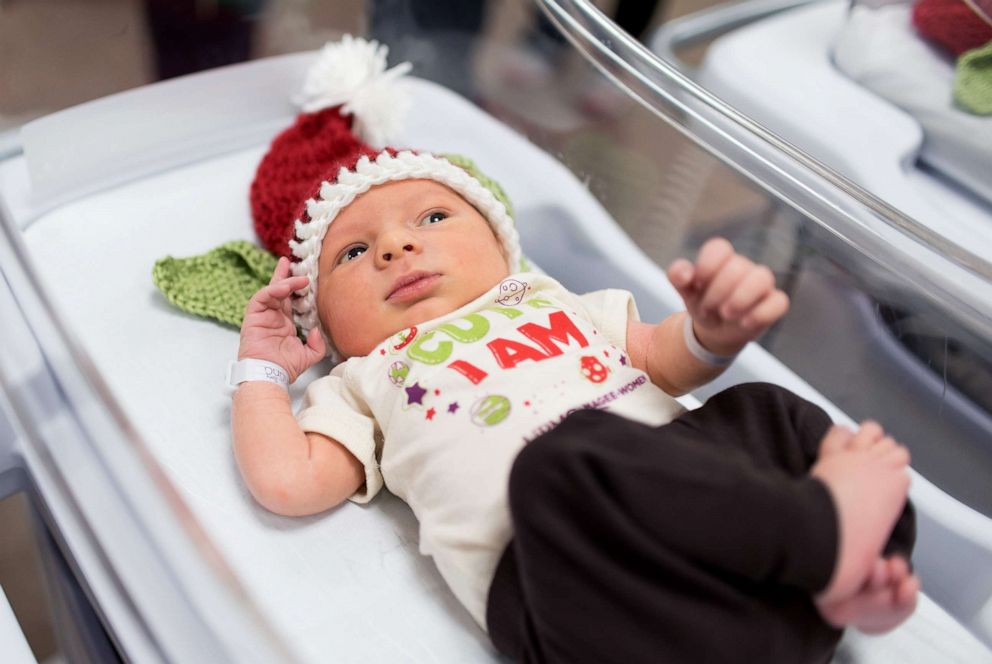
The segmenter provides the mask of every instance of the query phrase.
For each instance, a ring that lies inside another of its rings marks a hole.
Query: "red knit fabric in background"
[[[912,20],[920,35],[956,56],[960,55],[966,51],[983,46],[992,40],[992,26],[979,17],[975,11],[961,0],[919,0],[913,7]]]
[[[363,154],[373,158],[379,153],[358,140],[351,130],[352,118],[340,116],[340,106],[309,114],[301,114],[291,126],[276,137],[258,167],[250,189],[250,202],[256,232],[264,247],[280,256],[292,256],[288,243],[294,234],[294,221],[302,216],[305,202],[317,193],[320,183],[325,179],[335,180],[341,166],[351,168]]]

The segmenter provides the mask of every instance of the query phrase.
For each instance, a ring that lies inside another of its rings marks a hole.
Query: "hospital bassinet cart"
[[[363,661],[406,662],[499,661],[486,638],[450,593],[428,559],[417,554],[417,527],[407,506],[387,493],[365,508],[350,504],[318,516],[285,520],[255,505],[237,475],[230,451],[224,368],[236,346],[237,332],[181,313],[168,305],[151,284],[150,267],[161,256],[198,254],[233,238],[252,239],[246,189],[269,140],[295,115],[290,100],[314,54],[307,52],[251,62],[142,87],[36,119],[7,140],[0,166],[0,495],[26,492],[35,515],[65,654],[73,661]],[[652,127],[681,134],[679,148],[713,155],[755,195],[774,202],[836,241],[814,246],[842,267],[857,263],[878,283],[899,276],[910,304],[924,309],[939,301],[949,319],[983,343],[992,342],[992,275],[956,257],[919,244],[912,220],[758,126],[630,38],[590,4],[576,0],[542,0],[541,7],[582,54],[642,108],[631,113]],[[470,155],[512,195],[526,255],[574,291],[613,285],[634,292],[643,318],[653,321],[681,306],[660,267],[596,197],[597,174],[573,172],[552,155],[560,147],[536,131],[526,137],[478,105],[429,80],[419,79],[408,124],[395,143]],[[844,637],[844,661],[992,661],[992,520],[919,472],[910,491],[919,513],[917,567],[927,593],[913,619],[884,638]],[[716,385],[684,400],[689,407],[721,386],[752,380],[776,382],[820,403],[838,420],[851,422],[846,411],[813,387],[816,378],[791,369],[764,348],[752,343]],[[953,432],[963,414],[948,408],[942,430]],[[804,234],[794,252],[812,251]]]

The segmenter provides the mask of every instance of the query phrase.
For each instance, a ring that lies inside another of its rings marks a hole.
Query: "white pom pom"
[[[387,47],[376,42],[345,35],[341,41],[326,44],[307,74],[302,91],[296,100],[304,112],[311,113],[341,105],[343,114],[351,114],[355,117],[354,129],[361,139],[376,148],[383,147],[400,127],[409,105],[408,93],[403,85],[397,80],[411,69],[410,63],[403,63],[386,71]]]

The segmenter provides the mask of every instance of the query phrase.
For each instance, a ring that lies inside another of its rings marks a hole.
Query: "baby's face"
[[[330,226],[322,243],[317,284],[317,307],[321,322],[343,357],[367,355],[379,342],[402,330],[450,312],[466,304],[508,276],[507,262],[500,244],[485,218],[470,204],[444,185],[428,180],[406,180],[375,186],[339,213]]]

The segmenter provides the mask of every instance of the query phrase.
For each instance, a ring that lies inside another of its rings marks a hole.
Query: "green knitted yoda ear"
[[[487,189],[503,204],[506,209],[508,216],[515,221],[513,208],[509,198],[499,183],[485,175],[476,165],[472,160],[465,156],[451,153],[439,155],[456,166],[460,167],[471,175],[481,184]]]
[[[992,42],[988,42],[985,46],[968,51],[961,55],[957,61],[953,92],[954,98],[958,105],[968,112],[978,115],[992,115]]]
[[[154,283],[170,302],[187,313],[212,318],[240,329],[247,303],[253,294],[268,283],[277,263],[277,257],[247,241],[232,241],[201,255],[178,259],[170,256],[159,260],[155,263],[152,273]]]
[[[152,273],[154,283],[170,302],[182,310],[195,315],[206,317],[240,328],[247,303],[253,294],[268,283],[277,263],[277,257],[247,241],[232,241],[201,255],[178,259],[170,256],[159,260],[155,263]],[[470,159],[459,155],[443,155],[447,160],[471,174],[503,204],[509,216],[513,218],[512,203],[498,183],[484,175]],[[529,264],[522,257],[521,270],[530,270]]]
[[[440,155],[449,162],[465,170],[494,195],[496,199],[502,203],[511,219],[516,224],[513,206],[507,194],[498,182],[484,174],[470,158],[452,153],[446,153]],[[533,268],[525,256],[521,256],[519,268],[522,271],[529,271]]]

